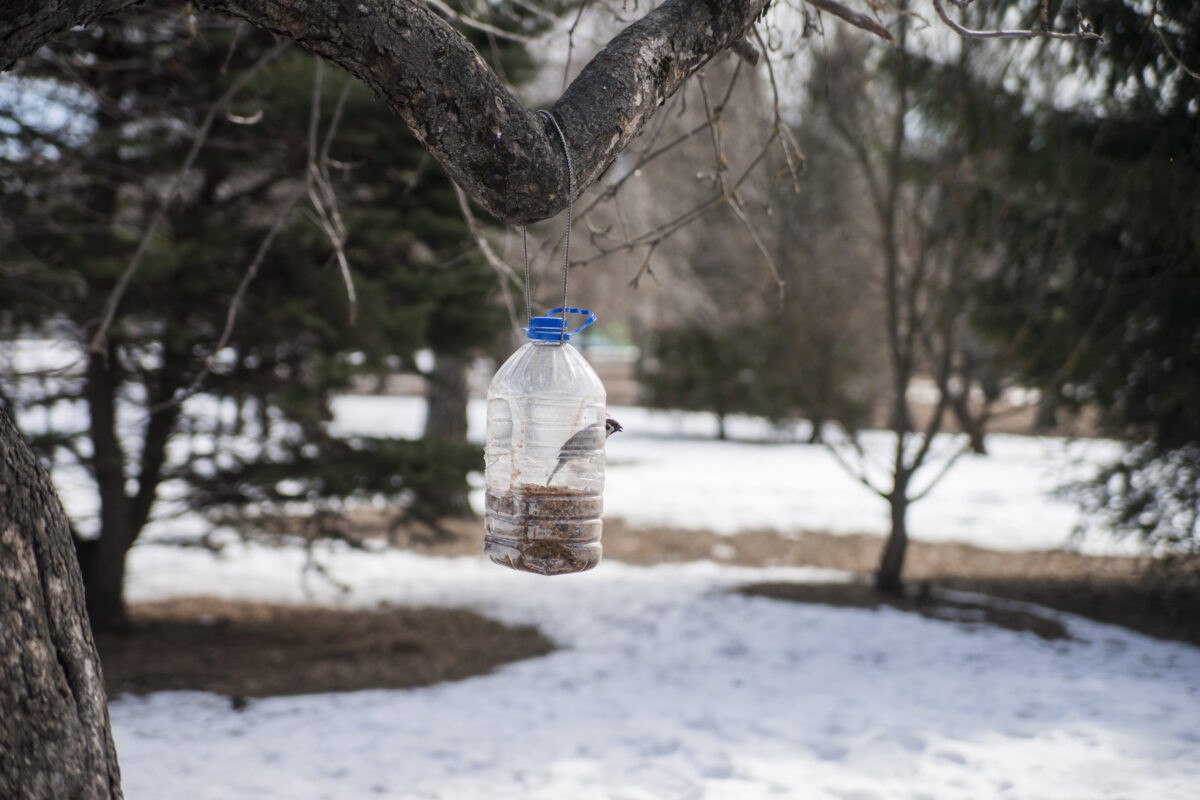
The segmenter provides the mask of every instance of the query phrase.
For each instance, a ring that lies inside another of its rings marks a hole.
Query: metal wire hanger
[[[573,197],[575,189],[572,160],[565,136],[554,115],[549,110],[539,110],[537,113],[549,119],[560,139],[567,169],[567,187],[566,226],[564,236],[563,286],[562,301],[562,324],[565,341],[567,327],[568,299],[568,278],[570,262],[569,256],[570,238],[573,216]],[[532,308],[530,266],[527,239],[527,227],[522,225],[522,239],[524,262],[524,296],[527,315],[527,325],[532,319]]]

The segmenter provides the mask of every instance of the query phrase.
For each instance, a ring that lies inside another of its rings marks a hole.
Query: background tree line
[[[656,254],[686,262],[718,311],[647,332],[643,362],[649,401],[655,405],[761,415],[784,422],[805,419],[815,440],[828,422],[845,466],[889,503],[893,534],[878,571],[881,585],[899,588],[907,505],[927,492],[963,452],[985,453],[988,424],[1003,408],[1006,389],[1017,389],[1038,403],[1037,430],[1087,415],[1077,428],[1123,441],[1125,453],[1090,479],[1063,489],[1080,501],[1085,521],[1178,553],[1196,552],[1200,489],[1195,431],[1196,319],[1188,310],[1200,281],[1197,259],[1200,150],[1197,14],[1194,3],[964,3],[963,24],[975,30],[1036,27],[1101,31],[1105,42],[1082,41],[1067,48],[1043,39],[1019,45],[945,36],[922,3],[898,3],[894,48],[868,48],[861,36],[827,35],[802,74],[795,135],[807,157],[798,192],[774,169],[757,175],[763,203],[755,225],[771,246],[782,276],[744,266],[753,247],[723,208]],[[865,425],[889,427],[896,446],[874,466],[858,433]],[[962,432],[963,447],[939,453],[934,437],[948,429]],[[785,299],[778,303],[778,277],[784,277]]]

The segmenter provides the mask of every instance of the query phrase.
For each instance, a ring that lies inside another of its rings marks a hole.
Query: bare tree
[[[888,594],[902,593],[902,571],[909,538],[908,513],[910,506],[928,494],[969,446],[983,450],[983,424],[1000,391],[987,374],[984,351],[968,330],[972,273],[981,267],[981,256],[971,240],[958,234],[958,191],[969,170],[953,140],[941,142],[915,102],[920,58],[912,48],[912,19],[903,16],[895,27],[897,44],[886,70],[891,91],[874,93],[861,66],[867,60],[855,42],[844,42],[834,57],[837,86],[824,103],[832,127],[858,169],[868,200],[872,257],[878,279],[880,311],[889,379],[884,410],[891,441],[886,453],[868,446],[860,432],[850,431],[833,450],[857,479],[888,502],[891,528],[875,576],[877,589]],[[939,453],[935,447],[956,414],[970,436]],[[919,399],[919,379],[927,379],[929,387]]]

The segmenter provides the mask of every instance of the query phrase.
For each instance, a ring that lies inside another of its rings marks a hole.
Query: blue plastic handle
[[[566,333],[567,338],[578,333],[585,329],[597,321],[597,315],[592,311],[588,309],[578,308],[567,308],[559,307],[549,311],[547,316],[553,316],[557,314],[561,314],[565,317],[566,314],[573,314],[585,316],[585,319],[579,327]],[[564,320],[564,332],[567,327]]]
[[[597,319],[595,313],[587,309],[561,307],[551,310],[547,315],[531,318],[529,327],[525,329],[530,339],[540,341],[554,341],[562,343],[569,342],[571,337],[593,324]],[[584,322],[577,328],[569,331],[566,319],[567,314],[577,314],[585,317]]]

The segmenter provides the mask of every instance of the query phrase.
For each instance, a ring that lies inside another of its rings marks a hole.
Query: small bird
[[[1094,33],[1094,27],[1090,20],[1084,16],[1081,10],[1077,6],[1075,12],[1077,20],[1077,25],[1079,33],[1084,34],[1090,34]]]
[[[557,462],[546,482],[548,486],[558,471],[568,460],[585,456],[596,447],[595,437],[599,431],[599,425],[595,424],[588,426],[577,432],[566,441],[560,449]],[[604,426],[605,440],[614,433],[622,431],[623,427],[613,418],[607,416]]]

